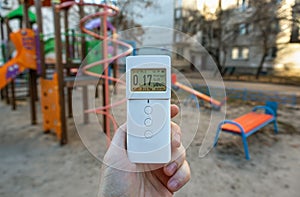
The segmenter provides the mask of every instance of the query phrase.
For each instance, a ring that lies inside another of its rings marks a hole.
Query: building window
[[[239,48],[235,47],[232,49],[231,58],[234,59],[238,59],[239,57]]]
[[[300,30],[299,26],[294,24],[291,33],[290,42],[293,43],[299,43],[300,41]]]
[[[245,35],[249,33],[249,26],[248,25],[244,23],[245,24],[240,24],[239,27],[239,35]]]
[[[240,9],[241,10],[243,11],[246,10],[247,7],[248,9],[249,5],[249,0],[237,0],[237,5]]]
[[[218,38],[220,33],[220,29],[218,28],[213,28],[212,31],[212,37],[214,38]]]
[[[184,59],[183,58],[184,53],[183,55],[184,49],[181,47],[179,47],[177,48],[176,59],[180,60]]]
[[[176,33],[175,31],[175,42],[177,43],[181,41],[181,34],[180,33]]]
[[[269,48],[267,57],[266,58],[267,60],[271,60],[275,58],[276,58],[277,54],[277,47],[273,47]]]
[[[231,56],[232,60],[247,60],[249,57],[249,48],[245,47],[234,47],[233,49],[232,47]]]
[[[176,9],[175,13],[175,17],[176,19],[180,19],[181,17],[181,9]]]
[[[239,35],[245,35],[249,33],[250,32],[249,28],[250,30],[249,26],[250,27],[248,24],[242,23],[243,24],[239,24],[235,25],[235,33]]]

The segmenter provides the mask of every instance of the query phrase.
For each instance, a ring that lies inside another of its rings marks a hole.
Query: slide
[[[17,32],[14,32],[10,34],[10,38],[14,44],[17,52],[16,56],[1,66],[0,67],[0,89],[1,89],[6,86],[9,82],[26,69],[37,69],[36,58],[35,39],[34,35],[34,31],[30,29],[22,29]]]

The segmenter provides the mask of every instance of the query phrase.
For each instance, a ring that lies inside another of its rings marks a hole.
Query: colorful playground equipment
[[[68,91],[67,95],[69,114],[72,114],[71,93],[75,78],[69,75],[70,69],[79,68],[81,62],[87,56],[83,70],[83,76],[77,76],[76,85],[81,84],[83,97],[83,105],[87,112],[93,111],[104,116],[104,130],[107,135],[107,140],[109,144],[111,130],[110,126],[112,121],[115,129],[115,122],[112,115],[110,115],[110,109],[113,105],[110,104],[109,81],[120,82],[117,78],[117,65],[114,60],[127,55],[131,53],[132,47],[128,44],[116,39],[115,28],[108,22],[107,18],[115,15],[119,12],[116,7],[105,4],[98,4],[84,3],[84,1],[56,1],[53,5],[55,34],[54,32],[54,39],[47,39],[48,41],[44,43],[43,27],[41,19],[41,2],[35,0],[35,5],[37,12],[37,17],[38,29],[40,37],[40,46],[41,52],[39,60],[42,68],[41,75],[41,102],[42,106],[44,131],[54,130],[62,145],[67,142],[67,128],[65,116],[65,107],[64,88],[67,87]],[[100,83],[103,85],[103,107],[96,109],[88,110],[87,99],[87,86],[90,80],[97,81],[101,79]],[[81,18],[80,22],[81,33],[70,32],[68,28],[68,10],[72,7],[77,5],[79,8],[79,14]],[[55,72],[52,77],[46,76],[46,70],[49,63],[45,64],[45,54],[52,51],[55,46],[55,61],[50,63],[55,63]],[[100,12],[87,16],[83,16],[83,6],[97,6]],[[79,57],[73,53],[75,52],[73,43],[78,44],[78,41],[74,41],[75,35],[80,36],[80,61],[74,62],[74,57]],[[62,33],[60,27],[60,14],[63,12],[65,33]],[[128,50],[118,55],[116,50],[118,46],[122,46],[128,48]],[[109,64],[112,64],[113,78],[108,75]],[[97,54],[86,56],[91,48]],[[87,113],[84,116],[84,123],[88,122]],[[100,28],[101,33],[96,32],[92,30]],[[65,59],[62,58],[62,52],[65,52]],[[112,38],[109,37],[108,31],[111,31]],[[64,75],[64,70],[67,70],[67,76]],[[64,35],[64,41],[61,39]]]
[[[63,8],[59,8],[60,3],[69,2],[74,2],[65,0],[52,4],[50,0],[40,1],[24,0],[22,5],[8,14],[7,18],[12,19],[16,18],[22,20],[27,28],[22,29],[18,32],[11,33],[10,37],[16,48],[16,56],[12,59],[0,67],[0,89],[4,88],[7,89],[7,83],[14,85],[13,81],[15,77],[26,69],[30,69],[30,82],[29,86],[31,90],[31,105],[32,123],[35,124],[36,122],[35,98],[34,87],[36,83],[36,77],[32,71],[38,69],[40,76],[40,84],[41,92],[40,96],[43,116],[43,125],[45,133],[53,129],[62,145],[67,142],[65,111],[65,107],[64,88],[67,87],[68,111],[69,117],[72,117],[71,91],[75,77],[72,78],[70,70],[74,68],[79,68],[81,62],[89,50],[99,44],[100,40],[90,39],[86,39],[87,35],[82,33],[80,34],[68,29],[68,11],[70,6]],[[42,15],[41,10],[42,6],[53,6],[53,10],[55,18],[54,26],[55,28],[55,34],[49,40],[44,40],[45,36],[43,32]],[[52,52],[56,53],[54,61],[50,62],[46,62],[45,55]],[[64,21],[65,33],[61,33],[60,24],[60,14],[64,13]],[[88,62],[92,63],[101,59],[103,51],[102,49],[97,51],[101,54],[94,55],[99,58],[91,58]],[[37,17],[27,9],[34,4],[36,8]],[[37,20],[38,29],[34,31],[28,28]],[[51,75],[47,74],[49,68],[53,67],[55,63],[55,72]],[[79,6],[80,17],[83,18],[83,9],[80,3]],[[94,69],[93,72],[102,73],[103,69]],[[84,97],[84,105],[87,106],[87,96]],[[87,95],[87,87],[83,87],[85,95]],[[63,46],[61,40],[64,35],[65,41]],[[2,40],[2,48],[4,49],[5,40]],[[65,60],[62,59],[62,52],[65,53]],[[1,27],[1,37],[3,38],[3,32]],[[109,28],[114,31],[114,29],[111,25]],[[101,25],[96,20],[96,24]],[[78,49],[73,46],[76,44]],[[1,26],[3,21],[1,17]]]
[[[35,42],[34,33],[29,27],[34,23],[36,19],[33,13],[28,10],[26,6],[21,5],[17,9],[12,11],[2,18],[1,21],[2,55],[4,60],[4,64],[0,67],[0,81],[1,97],[4,98],[4,94],[8,104],[11,103],[12,105],[12,110],[16,109],[15,84],[15,80],[16,76],[26,70],[29,70],[29,75],[27,74],[30,97],[31,124],[36,124],[36,106],[35,102],[37,99],[36,68],[37,70],[36,57]],[[17,32],[10,32],[9,20],[13,20],[14,19],[18,19],[22,25],[19,25],[21,29]],[[4,47],[4,45],[9,46],[9,38],[15,46],[16,55],[10,60],[13,51],[9,50],[9,47]],[[11,90],[11,95],[9,95],[8,86],[10,86]],[[3,28],[6,24],[6,32],[3,31]]]
[[[86,54],[86,45],[84,35],[80,37],[79,42],[81,42],[81,54],[77,54],[75,59],[75,52],[74,45],[70,45],[72,37],[73,44],[75,43],[74,38],[78,35],[74,31],[70,31],[68,27],[68,13],[69,7],[65,9],[59,9],[57,5],[67,1],[57,1],[52,4],[50,0],[46,1],[43,1],[43,5],[41,1],[34,1],[36,10],[38,28],[40,55],[38,61],[41,67],[40,75],[41,75],[40,83],[41,89],[41,105],[43,116],[43,124],[44,132],[54,131],[61,144],[67,144],[67,121],[65,113],[66,112],[65,91],[65,87],[67,90],[67,99],[68,113],[69,117],[72,117],[72,103],[71,94],[74,77],[71,77],[71,69],[79,68],[81,62]],[[54,34],[49,34],[53,37],[44,40],[47,35],[43,34],[42,12],[41,10],[42,6],[50,6],[52,5],[54,16]],[[65,33],[61,33],[60,22],[60,16],[62,12],[64,15],[64,25]],[[45,55],[52,52],[55,52],[55,58],[51,61],[46,59]],[[54,73],[49,75],[48,70],[52,70],[54,66]],[[62,45],[62,36],[64,36],[65,43]],[[62,53],[65,53],[65,59],[62,58]],[[80,8],[80,16],[84,13]],[[84,104],[88,103],[84,96]],[[84,94],[87,94],[86,87]]]
[[[22,29],[17,32],[12,33],[10,34],[10,38],[14,44],[16,48],[17,53],[16,56],[0,67],[0,89],[1,89],[6,85],[12,81],[16,76],[22,72],[27,68],[35,70],[37,68],[36,63],[36,55],[34,35],[35,35],[33,30],[29,29]]]
[[[217,110],[221,110],[220,109],[226,100],[226,98],[221,102],[209,96],[191,88],[177,81],[177,77],[176,74],[172,74],[172,84],[177,87],[184,90],[185,91],[194,95],[198,98],[211,104],[212,108]]]
[[[271,123],[275,124],[274,125],[274,133],[278,133],[276,118],[277,103],[275,102],[268,102],[267,101],[266,106],[257,106],[252,109],[252,112],[250,112],[244,115],[233,120],[225,120],[221,122],[218,126],[217,132],[215,137],[214,146],[216,146],[218,141],[219,136],[221,131],[241,136],[243,143],[245,155],[246,159],[249,160],[250,158],[248,147],[247,138],[248,137],[256,132],[265,126]],[[258,113],[257,111],[261,109],[265,109],[265,113]]]

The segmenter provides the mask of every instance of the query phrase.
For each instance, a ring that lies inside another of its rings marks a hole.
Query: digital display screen
[[[166,91],[166,69],[162,68],[155,68],[151,69],[131,69],[131,91]]]

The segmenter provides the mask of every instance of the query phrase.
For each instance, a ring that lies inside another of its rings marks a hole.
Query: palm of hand
[[[172,124],[172,160],[168,165],[158,164],[133,164],[128,159],[126,151],[126,125],[121,126],[116,133],[104,158],[104,163],[102,171],[100,190],[99,196],[131,196],[137,197],[140,196],[153,196],[157,197],[162,196],[170,196],[188,182],[190,178],[190,171],[189,166],[185,158],[185,150],[180,141],[181,132],[179,126],[173,123]],[[178,113],[178,108],[172,105],[171,110],[172,118]]]

